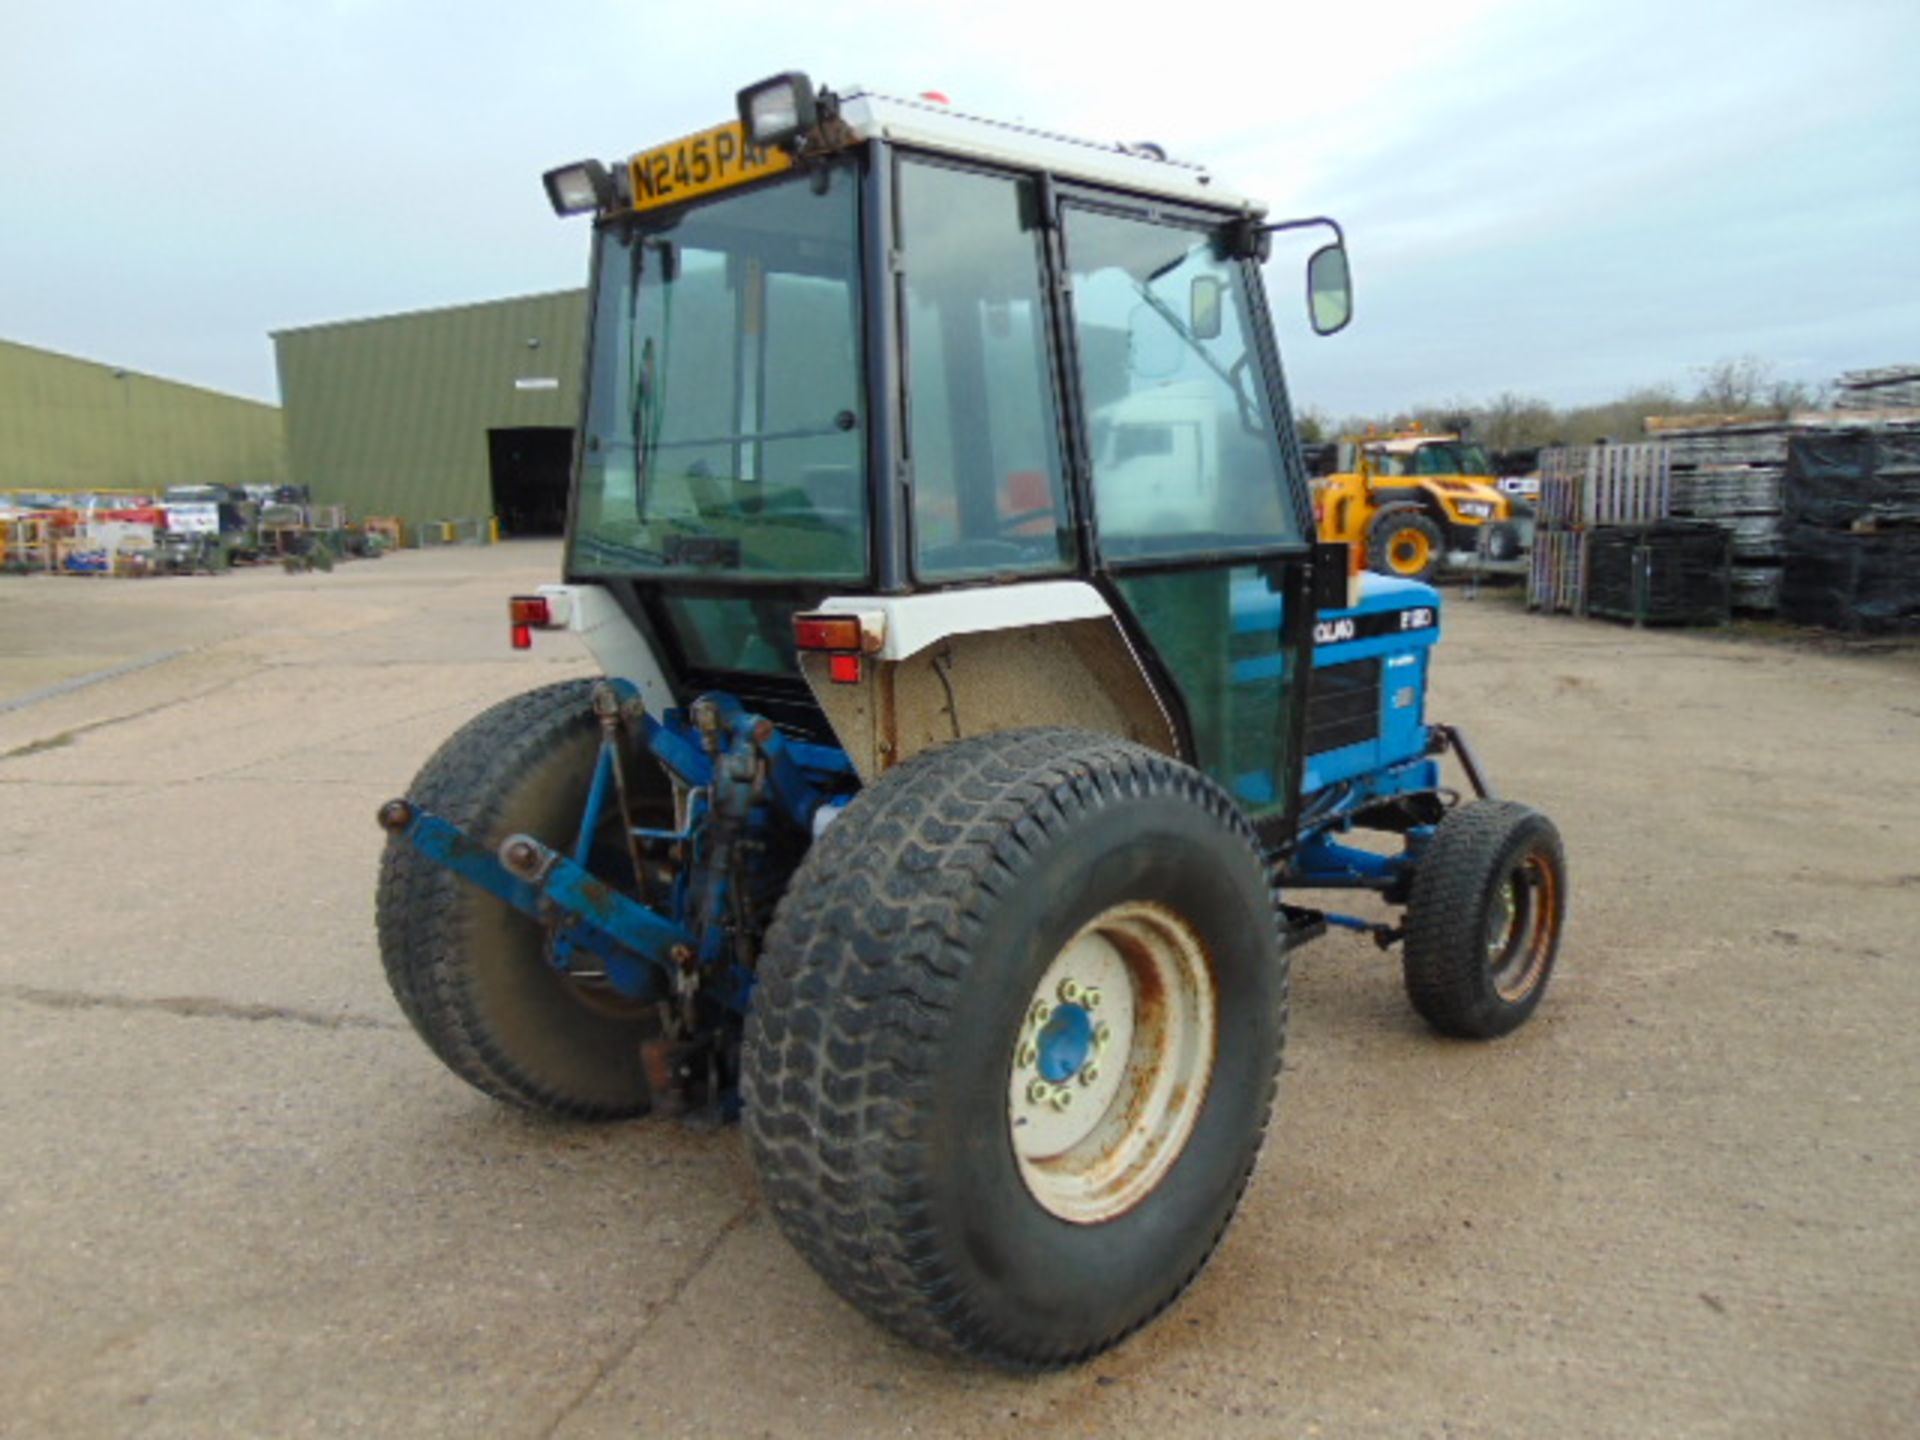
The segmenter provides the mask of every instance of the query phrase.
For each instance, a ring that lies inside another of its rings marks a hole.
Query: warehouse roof
[[[281,328],[269,332],[273,338],[414,320],[430,317],[450,317],[465,313],[496,310],[502,307],[525,303],[545,301],[584,294],[583,285],[559,290],[544,291],[480,301],[363,316]]]

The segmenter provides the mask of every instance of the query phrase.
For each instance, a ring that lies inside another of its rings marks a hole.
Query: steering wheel
[[[985,573],[1030,563],[1034,557],[1031,546],[1006,539],[988,538],[953,542],[926,550],[918,556],[918,567],[924,571]]]
[[[1004,537],[1019,535],[1019,527],[1043,520],[1048,522],[1051,530],[1057,514],[1055,507],[1050,505],[1012,513],[999,517],[996,523],[997,532]],[[1030,533],[1020,538],[1039,538],[1034,534]]]

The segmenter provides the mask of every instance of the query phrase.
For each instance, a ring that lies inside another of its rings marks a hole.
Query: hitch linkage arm
[[[405,799],[389,801],[379,812],[381,826],[422,854],[541,924],[553,926],[555,965],[568,970],[575,952],[588,951],[604,965],[608,981],[624,995],[637,1000],[656,1000],[670,993],[672,977],[681,969],[677,954],[689,954],[697,939],[681,926],[607,885],[573,860],[526,835],[510,835],[495,852],[465,834],[459,827]]]

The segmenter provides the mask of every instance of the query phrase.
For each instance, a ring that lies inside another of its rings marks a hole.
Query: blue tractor
[[[1344,243],[1330,221],[1269,222],[1258,205],[1150,147],[1097,145],[960,115],[932,100],[824,92],[792,73],[740,92],[737,120],[606,166],[586,161],[545,177],[554,208],[593,220],[589,380],[570,503],[565,582],[510,601],[515,644],[546,628],[579,634],[605,678],[548,685],[494,706],[451,737],[379,817],[388,834],[377,899],[381,950],[396,1000],[430,1048],[458,1075],[501,1101],[588,1120],[653,1114],[742,1123],[770,1213],[825,1279],[870,1317],[918,1343],[1020,1370],[1075,1364],[1113,1345],[1170,1305],[1206,1263],[1254,1170],[1280,1071],[1291,949],[1332,924],[1399,946],[1412,1004],[1440,1033],[1485,1039],[1513,1030],[1538,1006],[1556,958],[1567,894],[1561,841],[1538,811],[1493,797],[1461,736],[1424,713],[1440,597],[1426,584],[1352,572],[1343,546],[1319,546],[1261,278],[1273,232],[1320,225],[1332,235],[1306,266],[1312,326],[1331,334],[1351,312]],[[1372,891],[1397,924],[1308,906],[1324,891]]]

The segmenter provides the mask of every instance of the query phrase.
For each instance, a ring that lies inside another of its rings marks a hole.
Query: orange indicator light
[[[857,651],[861,648],[862,639],[860,622],[857,616],[797,615],[794,620],[795,644],[802,650]]]

